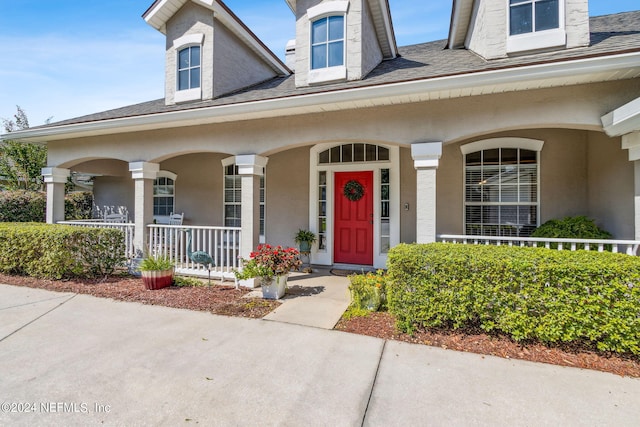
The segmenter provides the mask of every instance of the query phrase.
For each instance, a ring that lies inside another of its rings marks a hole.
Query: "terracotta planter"
[[[286,291],[288,275],[281,275],[279,276],[275,276],[270,279],[268,278],[260,278],[262,291],[264,299],[279,299],[283,297]]]
[[[174,268],[169,269],[161,271],[141,271],[142,278],[145,285],[146,289],[151,290],[155,290],[164,288],[173,285]]]

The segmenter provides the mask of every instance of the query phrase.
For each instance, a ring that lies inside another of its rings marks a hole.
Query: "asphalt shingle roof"
[[[591,44],[587,47],[492,60],[486,60],[465,49],[446,50],[446,40],[442,40],[402,47],[399,48],[400,57],[383,62],[362,80],[345,82],[327,85],[301,88],[295,88],[295,76],[278,77],[238,92],[211,100],[173,105],[165,105],[164,98],[62,121],[43,126],[50,127],[169,112],[195,109],[319,93],[355,88],[479,72],[498,69],[513,68],[544,63],[569,61],[581,58],[603,56],[640,51],[640,11],[636,11],[590,18]]]

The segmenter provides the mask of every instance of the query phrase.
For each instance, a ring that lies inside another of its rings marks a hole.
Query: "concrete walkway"
[[[206,313],[112,301],[83,295],[64,294],[0,285],[0,425],[25,426],[123,425],[310,426],[448,426],[452,425],[531,426],[545,425],[582,426],[637,426],[640,419],[640,381],[598,372],[475,355],[278,322],[216,316]]]
[[[315,268],[312,274],[299,273],[291,273],[288,282],[288,292],[282,300],[283,304],[263,319],[268,320],[327,329],[333,329],[349,305],[350,299],[348,290],[349,278],[331,275],[329,269],[320,269]],[[256,292],[261,293],[260,288]]]

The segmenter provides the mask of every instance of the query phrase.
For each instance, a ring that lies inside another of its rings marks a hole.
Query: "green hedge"
[[[94,200],[92,192],[73,192],[65,195],[65,220],[77,220],[90,219],[92,218],[93,202]]]
[[[46,209],[46,195],[44,192],[21,190],[13,191],[0,191],[0,222],[44,222]],[[75,192],[65,195],[65,219],[70,220],[90,219],[92,217],[93,201],[93,194],[90,192]]]
[[[112,229],[84,228],[68,226],[33,223],[1,223],[0,228],[0,273],[27,275],[42,278],[50,278],[57,279],[76,276],[88,277],[101,276],[113,273],[115,268],[124,265],[124,239],[122,230]]]
[[[45,193],[41,192],[21,190],[13,191],[0,191],[0,222],[45,222],[45,217],[46,198]]]
[[[581,251],[571,252],[536,248],[525,248],[502,246],[478,246],[435,243],[426,245],[399,245],[390,251],[388,263],[388,309],[395,315],[400,329],[410,332],[417,327],[443,327],[454,328],[476,327],[507,334],[517,341],[534,340],[548,343],[575,342],[604,351],[640,354],[640,258],[620,254]]]

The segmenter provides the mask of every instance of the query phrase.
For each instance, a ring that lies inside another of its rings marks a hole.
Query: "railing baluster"
[[[626,254],[637,256],[640,245],[640,240],[586,239],[543,238],[497,236],[455,235],[443,235],[437,235],[438,241],[445,242],[455,242],[460,241],[464,244],[485,245],[503,245],[527,247],[540,247],[551,248],[553,244],[557,244],[557,250],[569,249],[573,251],[579,250],[596,250],[600,252],[608,251],[607,246],[611,247],[610,251],[614,253],[628,253]]]

